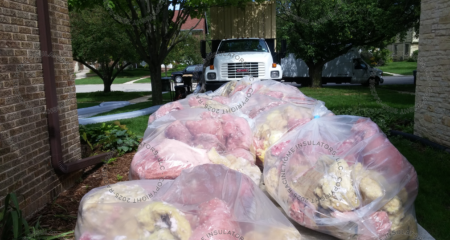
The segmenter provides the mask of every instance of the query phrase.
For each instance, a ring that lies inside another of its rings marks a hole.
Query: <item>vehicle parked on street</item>
[[[347,83],[368,85],[370,80],[373,79],[376,85],[384,82],[382,75],[384,71],[372,67],[362,59],[357,49],[352,49],[347,53],[342,55],[330,61],[325,64],[322,73],[322,84],[331,83],[338,83],[336,84]],[[281,60],[281,66],[283,69],[283,79],[287,82],[295,82],[308,85],[311,81],[309,77],[309,69],[305,62],[299,58],[297,60],[293,54],[287,54],[287,56]]]
[[[203,65],[189,65],[191,66],[187,66],[183,71],[179,71],[173,72],[171,74],[171,79],[175,81],[176,83],[195,82],[199,80],[202,73],[202,69],[201,66]],[[195,75],[194,73],[195,71]]]

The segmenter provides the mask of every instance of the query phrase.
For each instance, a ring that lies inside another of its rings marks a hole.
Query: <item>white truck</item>
[[[373,79],[376,85],[385,82],[382,76],[383,72],[379,69],[373,68],[362,59],[357,49],[351,49],[349,52],[330,61],[325,64],[322,73],[322,84],[331,83],[338,83],[336,84],[346,83],[368,85],[370,80]],[[285,58],[281,59],[281,64],[283,71],[283,80],[287,82],[296,82],[302,84],[309,84],[310,82],[308,67],[304,61],[299,58],[297,60],[293,54],[288,54]]]
[[[216,89],[225,83],[232,80],[238,80],[245,76],[252,76],[256,78],[263,79],[281,80],[283,75],[282,68],[277,60],[281,55],[274,52],[273,43],[271,38],[268,43],[265,39],[259,38],[236,38],[232,39],[225,39],[221,40],[216,49],[209,57],[206,56],[205,45],[203,41],[201,47],[202,56],[209,64],[204,71],[205,91]]]

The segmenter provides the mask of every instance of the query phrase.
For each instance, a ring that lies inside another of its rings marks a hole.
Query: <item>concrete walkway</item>
[[[89,73],[90,69],[88,68],[87,68],[83,70],[77,73],[76,72],[76,76],[75,80],[80,79],[86,78],[88,76],[85,76]]]
[[[151,77],[149,76],[144,76],[144,77],[134,80],[124,83],[122,84],[132,84],[137,81]]]
[[[382,72],[384,73],[392,75],[396,77],[401,76],[406,76],[404,75],[398,74],[387,72]]]

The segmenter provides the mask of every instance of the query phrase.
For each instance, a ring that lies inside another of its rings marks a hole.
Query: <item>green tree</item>
[[[126,33],[133,46],[137,51],[141,58],[148,63],[150,70],[152,90],[152,101],[154,105],[162,104],[161,66],[169,53],[175,48],[175,46],[186,39],[191,31],[195,26],[191,30],[184,32],[180,31],[181,27],[189,17],[201,19],[206,9],[211,5],[233,5],[240,6],[253,0],[146,0],[69,0],[69,6],[71,10],[75,10],[84,8],[100,2],[108,11],[113,19],[117,22],[123,24]],[[177,12],[173,9],[181,9]],[[256,0],[259,2],[265,1],[263,0]]]
[[[383,49],[390,39],[399,34],[404,37],[407,31],[413,27],[418,30],[420,15],[420,0],[343,0],[277,0],[278,38],[285,38],[288,43],[288,52],[294,53],[297,57],[303,59],[309,68],[309,75],[312,81],[312,87],[321,87],[322,71],[325,63],[339,56],[348,52],[351,48],[368,46]]]
[[[131,45],[131,43],[123,30],[123,26],[114,21],[104,9],[100,6],[95,6],[92,8],[87,8],[78,12],[70,12],[70,18],[73,53],[73,59],[83,64],[94,72],[103,80],[104,86],[104,92],[110,92],[112,83],[119,73],[126,67],[139,59],[135,49]],[[100,67],[98,70],[93,67],[88,63],[98,63]]]

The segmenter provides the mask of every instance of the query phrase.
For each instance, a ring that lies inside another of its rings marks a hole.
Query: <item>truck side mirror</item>
[[[200,49],[202,58],[206,58],[206,42],[205,40],[201,40],[200,45]]]
[[[281,43],[281,47],[280,58],[285,58],[286,56],[286,54],[287,44],[285,39],[283,39]]]

